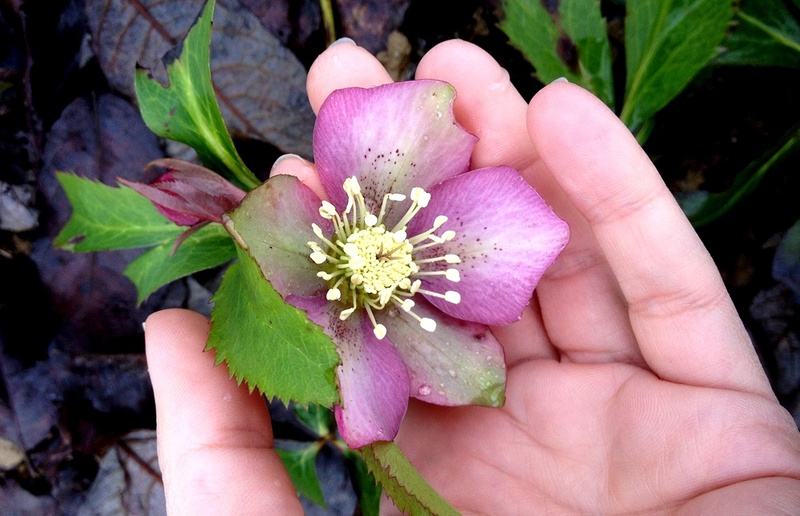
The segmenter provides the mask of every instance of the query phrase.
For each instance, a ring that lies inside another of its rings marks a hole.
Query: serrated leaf
[[[298,450],[275,449],[281,459],[298,493],[320,506],[326,507],[326,505],[315,466],[316,458],[320,449],[320,444],[316,441],[311,443],[307,446]]]
[[[613,109],[615,105],[612,70],[612,61],[605,21],[601,15],[599,0],[578,0],[549,2],[545,2],[524,0],[506,0],[505,5],[505,17],[501,24],[502,29],[533,65],[540,81],[547,83],[564,76],[571,82],[576,83],[591,91]]]
[[[205,165],[246,189],[252,189],[260,183],[239,157],[222,118],[213,89],[209,62],[210,56],[211,28],[215,0],[208,0],[198,19],[183,41],[164,57],[170,84],[165,88],[145,70],[137,69],[135,76],[135,88],[142,115],[148,127],[155,133],[163,137],[184,143],[194,148]]]
[[[358,450],[369,469],[381,484],[385,493],[390,496],[399,510],[412,516],[423,515],[458,515],[458,511],[443,499],[425,480],[413,466],[394,442],[379,441],[366,446]]]
[[[713,194],[703,191],[693,191],[678,199],[682,209],[694,226],[698,227],[713,222],[729,211],[758,186],[765,175],[778,163],[800,149],[800,127],[796,127],[780,141],[778,145],[751,163],[736,175],[732,184],[727,190]]]
[[[59,172],[57,176],[73,208],[72,216],[54,241],[54,245],[69,250],[82,252],[143,247],[156,245],[168,240],[173,240],[185,229],[175,225],[160,214],[149,200],[127,187],[114,188],[101,183],[70,174]]]
[[[717,49],[725,34],[733,14],[730,0],[637,0],[626,3],[625,41],[627,76],[624,103],[620,118],[633,131],[637,133],[645,121],[666,105],[685,88],[694,76],[716,55]]]
[[[239,260],[230,267],[213,299],[212,324],[207,348],[216,350],[217,363],[225,361],[231,373],[238,381],[245,380],[251,388],[257,388],[268,397],[277,397],[286,403],[293,401],[301,404],[316,403],[326,407],[332,406],[338,399],[335,376],[335,371],[339,358],[333,343],[318,326],[309,321],[304,311],[289,306],[264,278],[258,266],[245,251],[238,249]]]
[[[351,450],[345,451],[345,458],[351,465],[350,469],[353,486],[359,501],[359,511],[362,516],[378,516],[380,513],[380,503],[382,491],[381,486],[369,470],[364,460],[360,454]]]
[[[731,33],[723,42],[725,52],[716,61],[721,64],[737,65],[800,67],[800,23],[792,14],[782,0],[744,0],[736,13],[736,24]]]
[[[185,240],[172,255],[175,241],[166,241],[143,254],[131,263],[125,270],[125,275],[136,285],[138,296],[137,303],[141,304],[148,296],[164,285],[193,273],[220,265],[236,257],[236,247],[228,233],[218,224],[211,224],[194,233]]]
[[[307,407],[295,404],[291,407],[297,418],[303,423],[319,437],[325,437],[330,435],[334,419],[332,411],[318,405],[311,404]]]

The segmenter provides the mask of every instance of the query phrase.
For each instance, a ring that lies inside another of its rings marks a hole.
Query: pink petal
[[[502,406],[504,402],[505,368],[503,349],[486,326],[453,318],[439,311],[417,295],[418,302],[413,310],[418,316],[434,319],[438,325],[433,333],[422,329],[414,318],[392,305],[375,315],[387,328],[387,338],[391,340],[402,357],[410,376],[410,395],[430,403],[449,406],[475,404],[490,406]]]
[[[320,298],[302,298],[291,296],[286,300],[297,307],[307,311],[310,319],[321,326],[327,334],[335,340],[342,363],[337,370],[341,403],[333,408],[341,436],[351,448],[359,448],[376,441],[392,440],[396,435],[407,407],[409,382],[408,372],[396,349],[387,339],[377,340],[372,331],[372,323],[359,309],[344,321],[340,321],[338,315],[343,307]]]
[[[444,215],[449,218],[437,234],[447,230],[455,230],[456,238],[442,245],[423,250],[414,259],[453,254],[460,256],[461,264],[448,265],[443,262],[428,265],[422,270],[438,270],[454,267],[460,271],[460,282],[454,283],[441,276],[422,276],[424,289],[439,292],[453,290],[461,295],[460,304],[453,304],[442,299],[429,296],[429,301],[440,309],[457,318],[493,325],[502,325],[518,320],[524,307],[529,303],[533,290],[547,267],[554,261],[569,239],[569,226],[557,217],[536,192],[513,168],[495,167],[473,171],[445,181],[431,189],[431,203],[409,223],[408,234],[413,236],[430,228],[436,216]]]
[[[346,206],[347,198],[342,188],[344,180],[352,175],[358,178],[369,208],[376,214],[385,193],[393,192],[408,195],[413,186],[428,189],[441,181],[466,171],[476,139],[455,122],[452,112],[455,89],[447,83],[427,80],[396,83],[368,89],[350,88],[334,91],[326,100],[320,109],[314,132],[314,156],[322,183],[332,203],[341,210]],[[386,219],[390,223],[400,217],[393,211],[405,212],[406,207],[391,206]]]
[[[311,226],[313,222],[319,225],[324,234],[331,234],[333,230],[331,223],[319,215],[320,199],[307,187],[294,177],[285,175],[277,175],[247,194],[239,208],[230,214],[226,226],[242,246],[246,247],[259,265],[265,277],[279,293],[285,297],[291,294],[305,296],[316,295],[327,290],[325,282],[316,276],[320,268],[309,259],[311,251],[306,242],[317,241]]]

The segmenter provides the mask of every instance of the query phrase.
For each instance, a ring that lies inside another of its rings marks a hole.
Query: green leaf
[[[212,324],[207,348],[216,350],[217,363],[225,361],[232,375],[240,382],[244,379],[251,388],[257,387],[267,397],[277,397],[286,403],[293,401],[301,404],[316,403],[330,408],[338,399],[335,377],[335,370],[340,361],[334,343],[323,333],[321,328],[308,320],[306,313],[287,304],[263,276],[258,266],[246,252],[238,249],[239,260],[230,267],[213,299]]]
[[[793,153],[800,149],[800,125],[788,133],[775,148],[766,153],[737,174],[730,188],[722,192],[711,194],[704,191],[693,191],[678,200],[684,212],[695,227],[701,226],[717,220],[735,206],[759,185],[766,173],[778,163]]]
[[[413,466],[395,443],[382,441],[373,443],[357,450],[364,459],[368,468],[375,476],[381,484],[386,494],[390,496],[399,510],[412,516],[421,515],[458,515],[457,511],[440,496],[425,480]]]
[[[307,408],[297,404],[292,404],[292,409],[299,420],[315,433],[318,437],[326,437],[331,435],[331,428],[334,421],[334,417],[332,411],[324,407],[314,404],[310,404]]]
[[[211,26],[215,0],[208,0],[200,16],[183,41],[165,56],[164,60],[169,78],[169,86],[165,88],[144,69],[138,69],[135,76],[135,89],[143,118],[148,127],[159,136],[184,143],[194,148],[205,165],[248,190],[261,183],[243,163],[236,150],[225,125],[218,106],[211,81],[210,60]]]
[[[362,516],[379,516],[380,512],[380,503],[382,491],[381,486],[370,472],[364,460],[360,454],[348,449],[345,453],[345,459],[350,463],[351,477],[353,487],[359,502],[359,511]]]
[[[541,1],[519,0],[506,0],[505,5],[505,17],[501,24],[501,28],[534,66],[539,80],[546,84],[560,77],[565,77],[571,82],[576,83],[591,91],[614,110],[614,95],[611,54],[605,21],[601,15],[599,0],[575,0],[549,3],[554,6],[550,12]]]
[[[315,462],[321,446],[319,442],[313,442],[305,447],[297,450],[275,449],[281,459],[298,493],[320,506],[326,507],[326,505],[315,466]]]
[[[730,0],[638,0],[627,2],[627,14],[625,24],[625,45],[627,74],[625,99],[620,118],[633,132],[637,132],[645,121],[665,106],[686,87],[691,80],[716,54],[717,48],[724,36],[733,14]]]
[[[781,0],[745,0],[736,13],[736,24],[732,32],[723,42],[726,51],[716,61],[722,64],[737,65],[800,67],[800,24]]]
[[[190,235],[177,249],[173,255],[174,241],[166,241],[143,254],[129,264],[124,273],[137,287],[138,296],[137,303],[141,304],[149,295],[162,286],[190,274],[220,265],[236,257],[236,247],[228,233],[218,224],[211,224]]]
[[[54,245],[63,249],[82,252],[143,247],[156,245],[168,240],[173,240],[185,229],[176,225],[161,215],[149,200],[127,187],[115,188],[92,180],[61,172],[57,172],[57,176],[72,206],[73,212],[68,222],[54,240]]]

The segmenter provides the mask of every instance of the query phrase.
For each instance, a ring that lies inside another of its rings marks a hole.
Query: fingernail
[[[143,331],[146,331],[146,322],[142,322],[142,327]]]
[[[561,83],[565,82],[567,83],[570,81],[565,77],[559,77],[551,82],[551,84],[557,83]]]
[[[344,43],[350,44],[356,46],[357,46],[354,40],[350,38],[346,37],[343,37],[338,39],[331,44],[329,48],[331,48],[337,45]]]
[[[304,159],[300,156],[296,154],[288,153],[290,154],[286,154],[279,156],[273,164],[272,169],[273,170],[277,167],[279,163],[288,159],[296,159],[300,160]]]

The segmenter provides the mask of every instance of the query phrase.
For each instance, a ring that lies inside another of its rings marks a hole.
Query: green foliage
[[[732,65],[776,66],[793,67],[800,67],[800,25],[782,0],[744,0],[736,11],[736,24],[730,36],[723,42],[725,53],[718,58],[718,63]],[[796,5],[800,8],[800,1],[795,0]]]
[[[144,247],[156,245],[169,240],[173,240],[185,229],[176,225],[160,214],[149,200],[127,187],[116,188],[88,179],[65,173],[59,172],[57,176],[73,208],[73,212],[68,222],[54,240],[54,245],[63,249],[82,252]]]
[[[625,30],[626,76],[625,97],[620,117],[633,132],[640,132],[656,112],[668,104],[716,54],[716,49],[725,34],[733,13],[729,0],[639,0],[627,3]],[[540,80],[546,84],[561,76],[590,90],[613,109],[615,104],[611,52],[598,0],[547,1],[505,0],[505,19],[500,26],[534,66]]]
[[[205,165],[248,190],[261,183],[244,164],[236,151],[219,110],[211,81],[210,60],[211,26],[215,0],[208,0],[199,18],[182,42],[164,57],[169,79],[169,86],[165,88],[145,70],[138,69],[135,76],[136,93],[143,119],[149,128],[159,136],[184,143],[194,148]]]
[[[351,480],[359,501],[359,509],[362,516],[378,516],[380,512],[380,503],[382,491],[381,485],[377,481],[375,477],[369,470],[362,456],[357,452],[350,450],[345,453],[345,457],[351,465]]]
[[[321,447],[320,442],[314,441],[297,450],[275,449],[281,459],[296,489],[300,495],[304,496],[313,502],[325,508],[326,505],[315,466],[316,458]]]
[[[695,227],[701,226],[717,220],[731,209],[742,199],[755,189],[769,170],[776,164],[800,149],[800,125],[785,136],[778,146],[750,164],[735,177],[732,186],[723,192],[711,194],[704,191],[694,191],[679,199],[682,209]]]
[[[394,442],[376,442],[358,450],[364,459],[368,468],[375,476],[400,510],[413,516],[422,515],[458,515],[457,511],[449,504],[430,486],[413,466]]]
[[[685,88],[693,77],[716,55],[716,50],[724,36],[733,14],[730,0],[639,0],[626,3],[625,44],[627,74],[624,105],[620,117],[632,131],[637,132],[648,119],[665,106]]]
[[[314,433],[319,436],[329,436],[334,423],[334,419],[332,411],[328,409],[315,404],[310,404],[306,407],[297,404],[293,404],[292,409],[298,419],[310,429]]]
[[[333,343],[318,326],[309,321],[304,311],[289,306],[264,278],[258,266],[246,252],[239,249],[239,260],[230,267],[213,299],[215,304],[212,314],[212,325],[207,348],[216,350],[217,363],[225,361],[232,375],[239,381],[245,380],[251,388],[257,388],[268,397],[277,397],[285,402],[292,400],[301,404],[316,403],[330,408],[338,399],[334,370],[340,361]]]
[[[553,2],[557,6],[553,13],[548,11],[540,1],[518,0],[507,0],[505,6],[505,18],[501,24],[502,29],[535,67],[538,78],[546,84],[560,77],[566,77],[569,81],[580,85],[593,92],[613,110],[615,106],[610,45],[606,33],[606,23],[600,14],[600,0],[580,0]]]
[[[173,242],[166,241],[151,249],[129,264],[124,273],[136,285],[138,294],[138,303],[142,303],[149,295],[162,286],[193,273],[224,264],[236,257],[236,248],[231,238],[220,224],[211,224],[190,235],[175,251]]]

